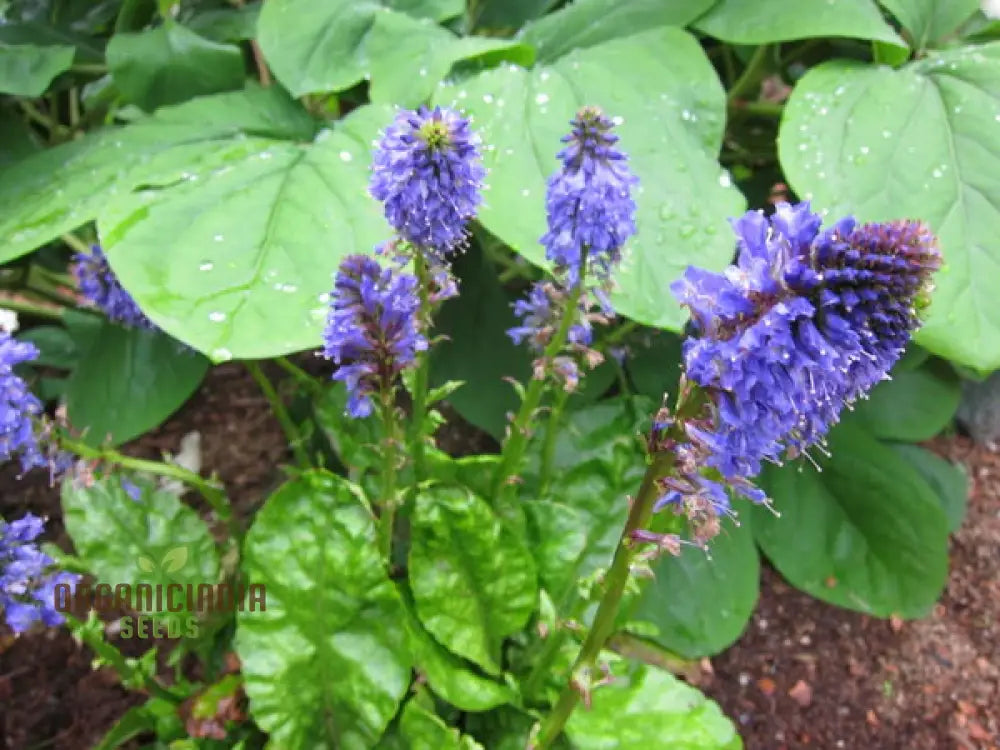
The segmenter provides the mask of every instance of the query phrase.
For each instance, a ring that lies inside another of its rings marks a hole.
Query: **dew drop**
[[[521,190],[521,195],[527,198],[530,194],[530,190],[529,188],[525,188]]]
[[[215,234],[213,238],[214,242],[223,242],[225,238],[223,234]]]
[[[689,238],[695,234],[696,230],[696,226],[691,223],[685,223],[680,229],[679,233],[681,238]]]
[[[214,267],[214,263],[210,261],[205,261],[199,265],[199,270],[204,272],[211,271]]]
[[[728,171],[723,171],[720,175],[718,179],[719,185],[725,188],[728,188],[732,186],[732,181],[731,176]]]
[[[546,104],[549,100],[549,96],[544,93],[538,93],[535,98],[535,102],[540,105]]]
[[[351,153],[343,149],[339,154],[340,159],[345,162],[350,162],[353,158]]]
[[[232,352],[225,348],[218,348],[212,351],[212,357],[213,359],[220,362],[225,361],[230,361],[233,357]]]
[[[226,317],[226,313],[219,311],[214,311],[209,313],[208,317],[210,321],[218,323],[225,321]]]
[[[483,99],[484,103],[488,104],[492,104],[494,102],[494,98],[492,94],[487,93],[483,95],[482,99]]]

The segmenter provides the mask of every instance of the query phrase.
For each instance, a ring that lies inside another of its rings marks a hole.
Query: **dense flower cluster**
[[[0,519],[0,607],[8,624],[16,634],[23,632],[34,622],[39,620],[48,626],[61,624],[65,618],[55,609],[54,592],[55,586],[61,583],[74,585],[80,576],[52,570],[54,561],[39,549],[35,541],[44,529],[43,520],[28,513],[21,519],[8,523]]]
[[[709,416],[684,424],[689,443],[675,448],[692,454],[692,467],[708,467],[721,481],[756,500],[763,497],[745,482],[760,472],[763,460],[778,462],[785,451],[792,457],[819,443],[830,427],[838,421],[841,411],[885,377],[919,324],[918,311],[926,303],[931,277],[941,261],[934,236],[920,223],[905,221],[858,226],[850,217],[821,232],[821,221],[805,202],[793,206],[782,202],[770,219],[754,211],[733,222],[739,241],[738,262],[720,275],[691,267],[671,289],[690,312],[698,335],[685,341],[683,353],[687,378],[706,390]],[[721,485],[694,468],[677,487],[668,487],[663,502],[678,503],[696,495],[707,499],[718,513],[729,508]]]
[[[42,413],[42,404],[30,390],[24,380],[14,372],[14,367],[34,359],[39,355],[38,349],[31,343],[18,341],[4,331],[0,331],[0,464],[7,462],[16,456],[20,461],[23,471],[47,464],[37,437],[35,419]]]
[[[626,155],[614,146],[619,138],[611,132],[614,123],[595,107],[583,107],[572,122],[573,131],[562,139],[567,145],[559,154],[563,167],[549,178],[546,200],[548,230],[541,240],[546,250],[546,257],[560,269],[567,269],[571,286],[580,282],[584,261],[598,278],[606,278],[620,258],[622,245],[635,233],[635,205],[631,191],[639,180],[628,170]]]
[[[75,254],[73,270],[78,282],[81,293],[93,305],[99,309],[112,321],[129,326],[153,329],[154,325],[140,309],[131,296],[123,287],[113,272],[103,251],[100,246],[93,245],[90,254],[82,253]]]
[[[480,193],[485,172],[481,162],[478,136],[471,130],[469,121],[453,110],[437,107],[432,110],[423,107],[417,111],[402,110],[385,132],[374,153],[373,169],[369,187],[371,195],[384,203],[385,215],[390,224],[406,241],[442,256],[465,240],[467,222],[474,217],[481,200]]]
[[[357,418],[369,416],[373,410],[372,394],[388,391],[400,371],[414,364],[417,352],[426,349],[427,341],[420,331],[418,316],[419,303],[416,278],[391,267],[383,269],[377,260],[363,255],[351,255],[344,259],[338,272],[324,336],[324,355],[338,366],[332,378],[345,382],[349,393],[348,414]]]

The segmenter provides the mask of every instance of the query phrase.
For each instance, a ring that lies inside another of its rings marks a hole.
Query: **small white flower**
[[[0,309],[0,331],[10,334],[12,334],[18,330],[19,324],[17,314],[13,311],[1,308]]]

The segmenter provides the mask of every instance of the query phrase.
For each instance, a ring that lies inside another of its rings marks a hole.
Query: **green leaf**
[[[193,510],[184,504],[171,492],[152,488],[145,480],[134,480],[142,491],[139,500],[133,500],[122,487],[117,476],[95,479],[89,486],[69,478],[62,485],[62,503],[65,525],[80,559],[99,582],[109,584],[112,588],[118,584],[163,586],[163,591],[168,584],[192,585],[217,583],[219,579],[219,556],[208,528]],[[186,557],[183,565],[168,571],[158,565],[148,566],[143,561],[161,561],[169,551],[184,548]],[[182,617],[184,613],[172,612],[167,615],[164,610],[160,615],[173,618]]]
[[[590,709],[573,711],[566,726],[566,732],[576,750],[604,750],[611,747],[620,750],[644,750],[648,748],[661,747],[673,750],[740,750],[743,745],[732,724],[722,713],[717,705],[696,689],[687,685],[664,671],[644,666],[629,667],[624,661],[615,661],[613,671],[616,678],[612,683],[594,690]]]
[[[86,431],[84,438],[91,445],[120,444],[159,425],[185,402],[201,383],[209,364],[205,358],[159,332],[119,326],[106,322],[92,346],[83,352],[68,382],[66,396],[69,419],[76,429]]]
[[[953,533],[959,529],[965,517],[970,487],[968,474],[962,465],[953,463],[919,446],[902,443],[889,443],[891,448],[924,478],[937,495],[948,521],[949,531]]]
[[[373,102],[413,107],[428,101],[437,85],[448,73],[454,64],[462,60],[487,58],[491,64],[507,61],[527,66],[533,64],[535,55],[532,47],[512,41],[474,37],[459,37],[427,19],[418,19],[402,13],[377,13],[365,46],[370,63],[371,83],[368,95]]]
[[[395,10],[403,12],[418,18],[425,18],[442,21],[461,15],[465,9],[465,0],[390,0],[386,4]]]
[[[550,62],[575,49],[590,47],[607,41],[640,33],[659,26],[684,26],[700,16],[714,4],[715,0],[578,0],[555,12],[527,24],[517,37],[537,48],[540,61]]]
[[[990,149],[1000,115],[1000,43],[936,53],[897,70],[842,60],[825,63],[813,69],[797,84],[785,111],[779,140],[781,162],[795,191],[835,217],[853,213],[862,221],[918,217],[927,222],[939,237],[945,265],[938,275],[927,322],[917,335],[917,342],[937,354],[984,371],[1000,368],[1000,308],[994,303],[1000,291],[1000,252],[995,241],[1000,217],[1000,154]]]
[[[507,413],[516,411],[519,405],[517,395],[505,378],[525,380],[530,376],[530,355],[525,347],[515,346],[505,332],[517,323],[512,311],[510,299],[498,282],[496,273],[481,251],[477,247],[454,259],[453,266],[460,279],[460,296],[447,301],[436,316],[433,334],[448,337],[431,350],[431,380],[435,385],[452,380],[461,380],[471,384],[452,393],[448,400],[466,420],[486,431],[498,439],[502,438],[507,425]]]
[[[885,20],[874,0],[843,0],[833,3],[822,0],[807,0],[792,6],[783,0],[756,0],[750,3],[743,0],[720,0],[711,10],[695,22],[694,27],[704,33],[725,41],[740,44],[760,44],[818,37],[844,37],[880,41],[905,48],[906,44]]]
[[[427,632],[410,608],[409,603],[405,608],[406,627],[410,637],[410,645],[416,669],[424,675],[430,688],[440,697],[463,711],[480,712],[511,702],[514,698],[513,692],[506,686],[477,674],[468,663],[446,650]]]
[[[114,750],[122,746],[130,739],[142,733],[153,732],[161,740],[168,740],[186,736],[183,723],[177,713],[175,705],[161,698],[150,698],[144,705],[134,706],[124,713],[98,743],[94,745],[93,750]]]
[[[451,15],[455,4],[420,0],[398,0],[391,2],[372,0],[331,0],[318,4],[311,0],[270,0],[264,4],[258,23],[258,40],[266,58],[277,78],[294,96],[347,89],[373,73],[372,65],[382,63],[371,48],[375,27],[384,22],[380,17],[396,14],[392,8],[397,7],[411,17],[436,19]],[[394,52],[388,64],[415,74],[411,60]],[[413,32],[414,26],[401,21],[392,27],[404,35],[397,38],[399,42],[407,42],[404,31]]]
[[[419,618],[428,631],[449,650],[478,664],[491,674],[499,674],[502,640],[523,627],[536,607],[538,593],[534,563],[524,543],[502,525],[501,521],[485,502],[464,488],[434,486],[418,494],[412,520],[412,542],[409,558],[410,582]]]
[[[638,196],[638,235],[626,248],[624,261],[615,276],[619,291],[612,297],[618,313],[653,326],[680,329],[686,318],[679,306],[667,300],[665,289],[690,264],[719,269],[731,260],[733,244],[726,218],[741,211],[745,203],[715,159],[721,144],[725,109],[724,94],[714,70],[696,41],[680,29],[666,27],[574,52],[530,71],[507,66],[437,90],[436,103],[457,106],[472,114],[485,142],[493,147],[483,155],[490,174],[491,196],[479,219],[487,229],[535,264],[544,265],[544,251],[538,241],[546,227],[544,201],[546,178],[556,170],[561,137],[568,131],[567,123],[582,104],[600,105],[610,116],[621,117],[620,142],[642,184]]]
[[[236,42],[255,38],[258,17],[262,6],[262,2],[252,2],[237,8],[221,8],[197,12],[186,21],[187,28],[201,36],[217,42]]]
[[[893,13],[907,31],[916,51],[922,51],[953,32],[980,8],[979,0],[879,0],[882,4]]]
[[[470,737],[461,735],[458,730],[447,726],[440,717],[411,700],[404,709],[400,722],[400,733],[406,742],[405,747],[409,750],[483,750],[482,746]]]
[[[72,64],[75,52],[73,47],[64,45],[50,46],[37,46],[29,44],[13,45],[0,42],[0,92],[17,96],[38,97],[44,93],[53,79],[59,74],[69,69]]]
[[[404,612],[398,594],[388,578],[376,544],[373,519],[345,481],[328,473],[313,471],[281,486],[258,514],[245,540],[243,569],[248,581],[266,586],[267,610],[238,613],[236,641],[251,712],[259,726],[270,735],[270,747],[337,747],[346,750],[365,750],[374,746],[394,714],[410,682],[410,663],[405,630],[399,626]]]
[[[62,326],[48,325],[34,327],[18,335],[18,340],[32,343],[39,349],[39,356],[32,361],[32,365],[67,370],[74,368],[80,356],[78,344],[68,330]]]
[[[527,21],[540,17],[557,4],[560,0],[477,0],[471,15],[471,26],[492,36],[510,36]]]
[[[99,130],[82,138],[32,155],[0,173],[0,204],[8,207],[0,216],[0,263],[9,261],[93,219],[112,197],[165,174],[176,180],[186,165],[177,159],[190,159],[191,151],[209,153],[222,147],[229,138],[241,135],[296,139],[311,139],[315,126],[303,109],[276,86],[200,98],[175,107],[165,108],[126,127]],[[174,226],[163,237],[173,237]],[[164,254],[161,242],[156,254]]]
[[[252,138],[228,141],[186,166],[176,178],[147,183],[143,190],[110,198],[97,223],[112,268],[149,317],[169,333],[219,362],[232,358],[264,358],[315,347],[321,343],[333,275],[341,259],[352,252],[367,252],[387,234],[379,204],[366,195],[370,144],[376,133],[393,116],[388,108],[367,106],[355,110],[332,130],[321,133],[312,145]]]
[[[759,588],[759,558],[748,523],[750,513],[740,513],[742,524],[738,527],[730,521],[724,522],[721,533],[711,541],[708,552],[692,546],[685,546],[678,557],[663,555],[652,567],[656,578],[645,583],[630,619],[645,621],[656,625],[658,634],[643,634],[669,650],[689,658],[715,655],[739,639],[757,603]]]
[[[193,97],[241,88],[245,77],[243,57],[238,47],[209,40],[172,21],[168,21],[162,27],[137,33],[118,33],[111,38],[107,50],[108,68],[118,89],[127,100],[149,111],[161,106],[179,103]]]
[[[660,403],[666,394],[670,394],[669,404],[677,394],[677,386],[681,370],[682,355],[681,351],[682,339],[678,336],[668,332],[655,332],[643,342],[630,345],[626,368],[638,392]]]
[[[326,387],[322,396],[312,400],[314,414],[317,424],[328,440],[332,449],[348,471],[348,476],[355,481],[368,469],[381,466],[382,456],[380,442],[382,438],[381,429],[377,419],[357,419],[347,415],[347,392],[343,383],[335,382]]]
[[[853,415],[864,424],[872,435],[885,439],[917,442],[934,437],[952,421],[961,399],[961,381],[948,364],[939,360],[932,360],[917,368],[893,372],[892,380],[877,385],[870,393],[870,399],[858,402]]]
[[[818,598],[837,605],[879,616],[921,617],[929,611],[942,590],[947,576],[947,520],[937,497],[926,481],[893,451],[856,426],[844,422],[831,432],[828,445],[833,458],[819,460],[822,474],[797,461],[778,469],[767,467],[761,481],[773,499],[780,518],[763,508],[754,508],[752,527],[757,541],[773,564],[791,583]]]

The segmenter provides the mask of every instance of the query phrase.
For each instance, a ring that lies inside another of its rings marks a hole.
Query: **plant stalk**
[[[418,353],[414,379],[412,409],[409,440],[413,456],[415,482],[418,483],[425,478],[425,449],[423,432],[427,409],[427,399],[429,375],[429,362],[428,351]],[[423,327],[425,335],[429,336],[431,321],[430,303],[428,290],[429,278],[427,263],[421,251],[418,247],[413,260],[418,283],[419,303],[418,317]]]
[[[768,69],[770,60],[771,46],[764,44],[757,48],[740,76],[730,90],[727,96],[727,102],[731,107],[735,103],[749,98],[755,91],[766,74]]]
[[[544,497],[551,483],[552,467],[559,424],[570,394],[565,388],[560,388],[557,392],[549,414],[543,446],[541,460],[539,495]]]
[[[392,387],[384,389],[381,399],[380,410],[383,423],[385,444],[382,453],[382,485],[381,492],[382,500],[379,505],[378,533],[380,546],[388,568],[392,567],[392,547],[396,506],[397,441],[395,411]]]
[[[289,414],[280,396],[257,362],[247,360],[244,364],[268,401],[273,412],[285,433],[296,461],[302,469],[308,469],[311,465],[301,434]]]
[[[293,363],[285,357],[276,357],[274,360],[275,364],[289,374],[293,379],[314,396],[321,396],[324,390],[322,384],[315,378]]]

